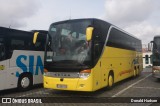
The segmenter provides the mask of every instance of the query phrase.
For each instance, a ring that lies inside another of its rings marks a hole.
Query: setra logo
[[[24,55],[21,55],[17,57],[16,61],[16,65],[20,68],[22,68],[20,69],[24,72],[31,72],[33,76],[34,75],[38,75],[39,73],[39,68],[41,72],[42,75],[43,73],[43,69],[44,69],[42,60],[40,56],[37,56],[36,65],[34,65],[34,56],[32,55],[28,56]],[[16,77],[20,77],[18,76],[20,75],[18,71],[16,73]],[[28,65],[27,65],[23,62],[28,62]],[[36,66],[36,68],[34,71],[34,66]]]

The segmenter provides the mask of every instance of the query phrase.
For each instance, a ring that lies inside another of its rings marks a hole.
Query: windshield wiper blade
[[[71,64],[79,66],[79,65],[84,66],[84,64],[74,60],[61,60],[57,61],[53,61],[56,63],[60,63]]]

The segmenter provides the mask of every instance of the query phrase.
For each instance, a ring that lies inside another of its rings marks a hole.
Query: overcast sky
[[[26,30],[31,30],[35,29],[48,30],[50,24],[54,22],[68,19],[83,18],[98,18],[109,22],[115,25],[139,38],[143,41],[144,44],[147,43],[152,40],[154,35],[160,35],[160,13],[159,15],[160,7],[160,0],[0,0],[0,26],[9,27],[17,29]]]

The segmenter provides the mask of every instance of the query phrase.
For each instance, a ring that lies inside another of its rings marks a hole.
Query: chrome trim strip
[[[44,75],[50,77],[63,78],[79,78],[79,72],[46,72],[48,73],[44,73]]]

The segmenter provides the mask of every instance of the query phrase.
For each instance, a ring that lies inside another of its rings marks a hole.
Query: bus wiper
[[[60,61],[55,61],[59,63],[74,64],[78,66],[81,65],[79,66],[84,66],[84,64],[76,61],[74,60],[58,60]]]

